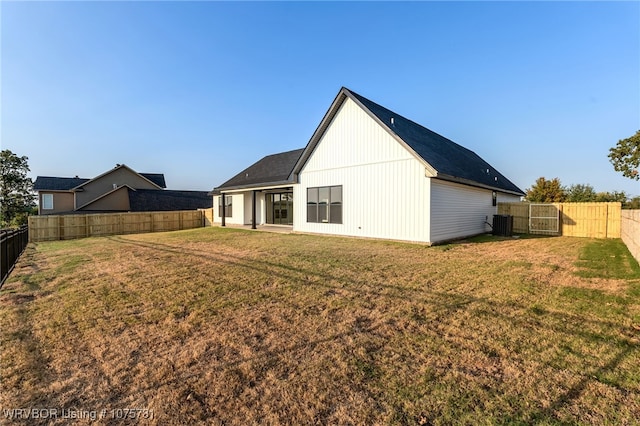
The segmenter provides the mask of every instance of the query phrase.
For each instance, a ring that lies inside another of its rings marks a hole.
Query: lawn
[[[68,424],[70,416],[82,417],[76,424],[111,424],[125,416],[138,418],[121,424],[527,424],[640,424],[640,268],[619,239],[606,241],[574,238],[483,238],[437,247],[391,242],[214,228],[196,230],[31,244],[0,293],[0,423],[27,412],[14,409],[46,409],[34,423]]]

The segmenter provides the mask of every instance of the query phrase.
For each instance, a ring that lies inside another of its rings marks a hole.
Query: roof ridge
[[[266,155],[220,185],[214,188],[214,190],[244,187],[248,185],[279,184],[289,182],[289,177],[297,161],[304,151],[305,147],[292,150]]]
[[[36,178],[44,178],[63,179],[89,179],[89,178],[71,177],[52,176],[37,175]]]
[[[294,168],[294,174],[299,173],[345,101],[349,99],[353,102],[408,150],[432,172],[434,176],[442,179],[501,190],[518,194],[525,194],[516,185],[494,167],[472,150],[442,135],[343,86],[325,114],[321,122],[310,139],[304,152]]]
[[[364,100],[390,113],[419,127],[424,130],[437,136],[443,138],[465,150],[475,154],[475,152],[468,148],[428,128],[423,125],[400,114],[378,103],[373,101],[368,98],[357,93],[345,87],[345,89],[361,101]],[[393,126],[389,123],[384,123],[387,127],[393,131]],[[375,115],[377,116],[367,105],[363,105],[368,109]]]

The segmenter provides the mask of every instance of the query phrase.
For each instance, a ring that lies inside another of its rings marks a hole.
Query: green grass
[[[579,259],[575,264],[580,268],[579,275],[588,278],[602,278],[625,279],[629,280],[640,278],[640,266],[637,261],[633,257],[621,240],[611,239],[604,239],[600,240],[594,240],[585,245],[580,254]]]
[[[302,235],[273,234],[232,229],[210,228],[178,232],[99,238],[30,245],[0,294],[0,408],[40,407],[85,409],[147,408],[155,411],[151,424],[634,424],[640,423],[640,286],[637,263],[633,263],[621,241],[571,238],[512,239],[488,236],[438,247],[391,242]]]

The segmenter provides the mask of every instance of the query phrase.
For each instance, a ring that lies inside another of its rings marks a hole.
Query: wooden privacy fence
[[[210,209],[199,209],[199,211],[202,211],[204,216],[204,226],[207,227],[212,226],[214,222],[213,208],[208,208]]]
[[[599,203],[552,203],[544,205],[550,207],[545,210],[553,211],[553,205],[559,213],[557,231],[549,231],[548,223],[552,220],[531,214],[532,209],[532,203],[523,202],[519,203],[498,203],[498,214],[513,215],[513,233],[523,233],[570,236],[598,238],[621,238],[621,203],[617,202]],[[539,204],[533,204],[533,206],[542,206]]]
[[[101,236],[170,231],[203,227],[204,223],[202,210],[189,211],[143,212],[71,215],[56,215],[34,216],[29,217],[29,241],[34,242],[75,239],[96,236]]]

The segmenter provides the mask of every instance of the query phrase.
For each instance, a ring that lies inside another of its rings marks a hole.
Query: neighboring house
[[[210,197],[206,191],[180,191],[166,190],[164,174],[139,173],[122,164],[92,179],[78,178],[48,177],[38,176],[34,184],[34,188],[38,193],[39,215],[55,214],[109,212],[190,210],[201,208],[210,208],[212,202]]]
[[[293,231],[434,243],[484,233],[490,230],[488,223],[497,212],[496,202],[518,201],[525,193],[475,153],[343,87],[304,149],[267,156],[213,190],[214,222],[226,224],[291,224]]]

